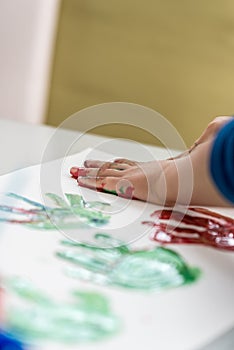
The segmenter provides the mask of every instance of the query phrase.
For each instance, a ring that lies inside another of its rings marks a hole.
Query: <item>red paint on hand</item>
[[[71,174],[73,178],[77,179],[80,176],[84,176],[88,173],[87,172],[86,168],[82,167],[78,168],[80,167],[72,167],[70,170],[70,174]]]

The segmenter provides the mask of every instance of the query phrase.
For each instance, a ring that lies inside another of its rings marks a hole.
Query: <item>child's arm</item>
[[[224,125],[217,134],[214,141],[211,149],[210,162],[210,170],[212,178],[216,186],[222,195],[232,203],[234,203],[234,119],[233,119]]]
[[[179,204],[205,205],[218,206],[230,205],[220,192],[212,179],[210,169],[210,158],[214,140],[216,134],[230,119],[230,117],[218,117],[207,128],[202,135],[191,148],[191,149],[180,157],[173,159],[158,161],[139,163],[127,160],[116,160],[115,162],[105,163],[98,161],[86,161],[83,168],[79,169],[75,167],[71,169],[71,174],[78,179],[78,185],[100,190],[117,194],[124,197],[132,197],[146,201],[162,205],[173,205],[177,202]]]

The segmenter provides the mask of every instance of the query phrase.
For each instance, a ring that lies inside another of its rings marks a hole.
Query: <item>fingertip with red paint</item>
[[[70,170],[70,174],[71,174],[73,178],[78,179],[79,176],[85,176],[86,174],[86,169],[83,167],[72,167]]]

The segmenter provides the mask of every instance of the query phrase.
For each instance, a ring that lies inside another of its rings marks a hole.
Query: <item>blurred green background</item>
[[[147,0],[143,1],[129,0],[62,0],[55,51],[50,94],[46,122],[51,125],[58,125],[70,115],[86,107],[105,102],[122,101],[140,104],[154,109],[167,118],[178,130],[188,146],[194,141],[214,116],[234,114],[234,0],[193,1],[189,0]],[[96,128],[94,132],[110,136],[130,138],[147,143],[158,142],[146,132],[139,132],[132,127],[110,126]],[[110,116],[110,123],[115,121]]]

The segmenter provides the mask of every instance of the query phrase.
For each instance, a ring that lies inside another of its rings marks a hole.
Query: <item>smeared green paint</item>
[[[66,200],[55,194],[51,193],[46,193],[47,197],[51,199],[55,206],[53,207],[46,206],[14,193],[8,193],[7,196],[12,197],[30,205],[32,208],[27,209],[3,205],[0,205],[0,211],[5,213],[6,217],[0,217],[0,221],[18,224],[23,224],[30,227],[40,229],[53,229],[58,228],[62,229],[67,228],[81,228],[89,226],[97,227],[107,223],[110,217],[104,214],[103,209],[110,204],[101,202],[86,202],[81,195],[65,193]]]
[[[134,192],[134,188],[132,186],[126,185],[128,186],[121,186],[119,190],[119,194],[118,192],[119,196],[120,196],[124,198],[130,199],[134,198],[133,194]]]
[[[108,190],[104,188],[103,187],[102,191],[109,194],[117,195],[117,192],[113,190]]]
[[[62,250],[57,253],[58,257],[71,263],[71,266],[66,269],[66,273],[71,277],[92,282],[97,284],[115,286],[131,289],[160,291],[166,289],[176,287],[195,282],[200,277],[200,270],[195,267],[190,267],[179,254],[172,250],[161,247],[157,247],[151,250],[133,250],[129,247],[120,243],[108,235],[99,233],[94,236],[99,243],[99,246],[94,247],[70,241],[62,241],[61,244],[69,249]],[[111,248],[99,248],[101,244]]]
[[[39,290],[28,281],[21,278],[14,278],[7,283],[7,289],[12,291],[20,299],[19,303],[7,312],[7,328],[20,338],[30,342],[37,340],[49,340],[70,343],[97,341],[115,334],[119,329],[120,324],[118,318],[112,313],[107,299],[102,295],[97,293],[78,291],[74,291],[70,296],[70,301],[56,301]]]

